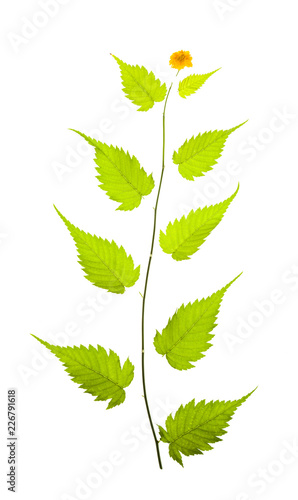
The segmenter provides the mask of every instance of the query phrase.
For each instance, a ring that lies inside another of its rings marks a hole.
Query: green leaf
[[[180,406],[174,417],[170,414],[166,421],[166,430],[159,426],[160,437],[163,442],[169,444],[169,455],[182,466],[183,465],[181,453],[186,456],[201,454],[205,451],[213,449],[210,443],[214,443],[222,440],[219,436],[226,434],[225,428],[229,426],[228,424],[237,408],[242,405],[256,389],[239,400],[229,401],[212,401],[206,404],[204,399],[196,404],[194,399],[184,406]]]
[[[105,191],[110,199],[122,203],[116,210],[132,210],[140,205],[143,196],[150,194],[154,186],[154,181],[152,175],[148,176],[135,156],[132,157],[121,148],[111,146],[95,140],[78,131],[71,129],[85,139],[90,145],[94,146],[96,155],[94,161],[99,166],[95,169],[100,174],[96,177],[101,183],[99,187]]]
[[[153,107],[154,103],[163,101],[165,98],[167,90],[165,84],[161,84],[160,80],[155,78],[154,74],[151,72],[149,73],[143,66],[141,67],[137,65],[133,66],[125,63],[113,54],[113,56],[120,67],[123,87],[123,91],[127,97],[136,105],[139,106],[138,111],[146,111]]]
[[[221,69],[222,68],[218,68],[218,69],[212,72],[205,74],[200,75],[194,74],[190,75],[179,82],[178,92],[181,97],[184,98],[193,94],[199,89],[201,88],[203,84],[207,81],[208,78]]]
[[[187,217],[183,216],[180,220],[175,219],[174,224],[170,222],[165,233],[160,230],[160,246],[164,252],[172,255],[172,258],[178,261],[189,259],[189,256],[193,255],[203,243],[207,237],[222,219],[228,207],[237,194],[239,189],[239,184],[237,189],[233,195],[229,198],[220,203],[203,208],[199,208],[195,211],[192,210]]]
[[[58,209],[54,206],[58,214],[64,222],[75,242],[78,251],[79,261],[86,275],[85,278],[95,285],[114,293],[124,293],[126,287],[130,287],[134,285],[139,278],[140,270],[140,266],[134,269],[134,263],[130,254],[128,257],[123,247],[118,247],[114,241],[110,242],[100,237],[94,236],[79,229],[73,225],[60,213]]]
[[[112,408],[124,402],[126,395],[124,388],[128,387],[132,381],[134,376],[134,367],[128,357],[122,368],[117,354],[111,350],[107,353],[103,347],[97,345],[97,349],[89,344],[89,348],[83,346],[63,347],[52,345],[47,342],[42,340],[34,335],[31,335],[52,352],[62,362],[66,369],[65,371],[70,375],[72,380],[88,393],[96,397],[95,401],[105,401],[110,399],[107,409]]]
[[[205,299],[197,300],[193,303],[188,303],[186,306],[182,305],[169,320],[167,326],[163,329],[161,334],[157,331],[154,341],[156,351],[163,356],[165,355],[170,365],[174,368],[180,370],[186,370],[195,366],[189,362],[199,361],[204,356],[203,352],[207,351],[211,347],[210,340],[215,336],[210,333],[217,325],[216,321],[222,299],[226,291],[231,285],[240,275],[224,287]]]
[[[179,165],[179,172],[185,179],[193,181],[195,177],[203,176],[204,173],[212,169],[211,167],[217,164],[217,159],[221,156],[226,140],[231,133],[246,123],[247,121],[228,130],[212,131],[206,132],[190,139],[185,141],[183,145],[178,150],[178,152],[175,151],[173,155],[173,163]]]

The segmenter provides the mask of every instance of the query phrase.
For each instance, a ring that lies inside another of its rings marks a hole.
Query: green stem
[[[147,397],[145,379],[145,344],[144,337],[145,328],[144,330],[145,314],[145,305],[148,282],[149,274],[152,260],[156,230],[157,213],[158,205],[163,177],[165,165],[165,117],[166,107],[168,99],[173,83],[172,83],[169,88],[165,101],[163,115],[163,139],[162,162],[162,167],[159,185],[154,212],[154,218],[152,238],[151,246],[147,269],[144,289],[142,305],[142,379],[144,396],[146,408],[152,432],[156,447],[158,461],[160,469],[162,469],[162,465],[159,448],[159,441],[157,438],[151,416],[150,411],[149,405]]]

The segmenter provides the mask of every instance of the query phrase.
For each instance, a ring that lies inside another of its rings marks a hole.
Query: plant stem
[[[168,99],[173,83],[172,83],[169,88],[165,101],[163,113],[163,138],[162,161],[162,167],[159,185],[154,212],[154,218],[152,238],[151,246],[147,269],[144,289],[142,305],[142,379],[144,396],[146,408],[152,432],[156,447],[158,461],[160,469],[162,469],[162,465],[159,448],[159,441],[157,438],[151,416],[150,411],[149,405],[147,397],[145,379],[145,351],[144,332],[145,310],[145,305],[148,282],[149,274],[152,260],[156,230],[157,213],[158,205],[163,177],[165,165],[165,117],[166,107]]]

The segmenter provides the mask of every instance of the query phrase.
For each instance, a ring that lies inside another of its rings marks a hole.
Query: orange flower
[[[180,70],[184,68],[185,67],[191,67],[193,66],[192,61],[192,56],[191,56],[189,51],[185,51],[181,50],[182,51],[175,52],[171,55],[169,63],[171,67]]]

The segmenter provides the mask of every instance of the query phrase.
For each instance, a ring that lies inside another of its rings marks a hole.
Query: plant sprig
[[[220,441],[235,411],[254,391],[235,401],[212,401],[206,404],[204,399],[196,404],[194,399],[185,405],[181,405],[175,414],[167,417],[164,428],[159,425],[159,438],[151,416],[145,381],[145,326],[146,298],[156,237],[158,208],[165,168],[166,122],[166,109],[173,82],[169,88],[144,67],[130,65],[113,55],[120,69],[124,94],[142,111],[148,111],[157,103],[164,101],[162,117],[162,163],[154,210],[152,236],[142,298],[141,349],[142,382],[145,405],[156,449],[159,467],[163,469],[159,447],[160,442],[169,444],[169,456],[183,466],[181,453],[186,456],[200,454],[212,448],[211,444]],[[239,276],[209,297],[200,299],[179,308],[169,320],[162,333],[156,332],[154,343],[157,353],[163,356],[174,369],[183,370],[194,368],[193,362],[199,361],[210,347],[218,313],[225,293]],[[107,408],[112,408],[124,402],[126,395],[124,389],[130,385],[134,376],[134,366],[128,358],[121,367],[118,355],[110,349],[109,354],[104,347],[66,347],[54,346],[33,336],[61,360],[73,381],[99,401],[109,401]],[[101,236],[91,235],[78,228],[70,222],[56,209],[75,241],[81,266],[87,279],[94,285],[113,293],[122,294],[138,280],[140,275],[140,266],[135,268],[132,256],[127,254],[122,246]],[[117,146],[105,144],[75,130],[95,149],[95,162],[99,186],[113,202],[120,204],[115,210],[130,211],[139,206],[144,196],[150,196],[154,186],[153,177],[145,172],[137,158]],[[160,248],[177,261],[190,259],[220,222],[239,190],[239,185],[237,190],[227,199],[217,204],[190,211],[188,215],[169,223],[165,231],[160,231]],[[212,169],[221,155],[226,141],[232,133],[246,122],[226,130],[203,132],[184,142],[173,154],[173,162],[184,179],[191,181]],[[194,94],[217,70],[200,75],[192,73],[178,83],[178,93],[184,99]],[[192,68],[192,58],[188,50],[172,53],[170,60],[171,67],[177,70],[176,77],[183,68]]]

